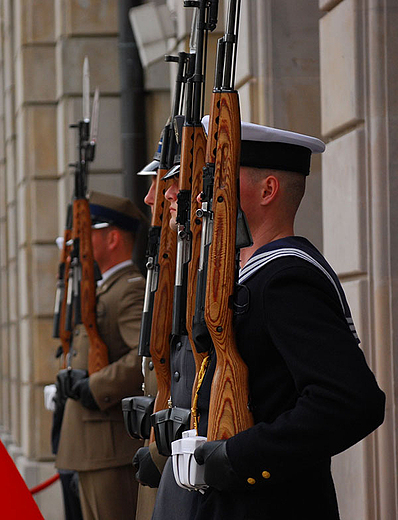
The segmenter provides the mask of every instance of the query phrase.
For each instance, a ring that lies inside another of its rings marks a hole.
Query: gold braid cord
[[[198,413],[197,408],[198,394],[205,375],[209,359],[209,358],[208,354],[203,360],[199,371],[197,387],[193,401],[191,411],[193,418],[194,423],[194,427],[198,433]]]

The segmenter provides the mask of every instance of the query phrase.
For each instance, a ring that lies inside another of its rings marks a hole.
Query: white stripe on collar
[[[261,253],[251,258],[239,272],[239,285],[245,281],[264,266],[275,259],[290,256],[295,256],[307,261],[316,267],[329,279],[336,291],[340,301],[343,311],[345,317],[352,333],[354,335],[355,339],[359,341],[359,339],[351,316],[347,315],[344,303],[339,289],[335,281],[329,272],[316,260],[312,256],[300,249],[292,248],[282,248],[272,251]]]

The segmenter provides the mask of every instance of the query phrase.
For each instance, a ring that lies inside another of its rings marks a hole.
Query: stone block
[[[58,223],[57,219],[58,211],[58,193],[56,180],[37,180],[31,182],[30,187],[31,213],[30,217],[32,224],[32,241],[37,242],[48,242],[52,243],[56,237],[58,232]]]
[[[8,324],[3,324],[1,330],[2,347],[1,352],[1,372],[3,380],[9,380],[10,369],[9,364],[10,343],[9,338],[9,328]],[[6,394],[8,395],[8,391]]]
[[[28,316],[30,310],[31,290],[30,284],[32,267],[31,265],[30,258],[28,260],[28,253],[26,248],[20,248],[18,251],[18,306],[19,318],[22,318]]]
[[[74,35],[117,34],[118,30],[118,0],[106,0],[108,1],[98,0],[83,1],[77,0],[61,0],[57,14],[59,18],[57,24],[62,35]]]
[[[12,86],[4,91],[4,109],[5,123],[4,127],[5,135],[5,140],[6,144],[11,140],[15,138],[15,105],[14,107],[15,99],[15,91],[14,86]]]
[[[170,89],[170,84],[172,83],[170,79],[170,64],[163,60],[159,60],[148,65],[144,70],[144,82],[146,94],[152,91],[160,91],[165,90],[169,95]],[[171,109],[168,106],[169,114]],[[164,127],[164,121],[163,124]]]
[[[21,134],[21,143],[23,143],[23,148],[21,148],[19,169],[21,169],[21,178],[30,177],[54,177],[57,173],[57,130],[56,119],[57,113],[55,105],[35,105],[24,107],[19,116],[22,122]]]
[[[23,45],[29,44],[53,42],[55,37],[54,30],[54,0],[17,0],[14,2],[15,8],[15,28],[19,30],[15,38],[17,48]]]
[[[15,323],[18,317],[17,310],[17,289],[16,291],[17,285],[17,267],[16,260],[11,260],[8,265],[8,275],[9,279],[8,284],[8,305],[9,319],[10,323]]]
[[[365,439],[332,459],[332,472],[335,484],[339,507],[341,518],[352,519],[367,518],[367,487],[368,485],[367,474],[373,470],[369,466],[369,462],[366,457],[366,444],[370,439]]]
[[[17,232],[18,246],[26,245],[27,241],[30,236],[30,218],[28,218],[30,203],[29,197],[27,197],[28,190],[27,189],[27,185],[24,183],[18,186],[17,191]]]
[[[15,140],[16,152],[15,164],[16,186],[20,185],[25,179],[26,175],[24,162],[25,158],[24,156],[26,147],[25,140],[25,131],[24,133],[25,121],[24,114],[23,110],[19,110],[16,115],[15,121],[16,131],[16,142]]]
[[[18,327],[17,323],[9,323],[9,334],[8,334],[10,349],[9,347],[10,376],[11,381],[17,382],[19,378],[19,350],[18,331]]]
[[[310,175],[307,179],[306,188],[306,192],[297,214],[295,222],[295,233],[298,235],[304,236],[310,240],[318,249],[323,250],[322,210],[322,178],[320,170],[313,167]]]
[[[32,388],[34,387],[30,384],[21,384],[20,390],[21,394],[21,415],[24,419],[21,430],[21,446],[25,455],[29,458],[33,458],[35,455],[33,450],[34,440],[36,433],[35,415],[33,395]]]
[[[350,280],[342,283],[351,311],[357,333],[361,341],[360,345],[366,356],[368,364],[372,365],[372,358],[370,350],[371,339],[370,338],[369,322],[366,316],[369,316],[368,299],[368,279],[359,279],[357,280]]]
[[[121,139],[120,106],[120,98],[107,97],[100,99],[99,122],[98,136],[95,157],[94,161],[89,164],[89,171],[117,171],[122,169]],[[75,123],[81,119],[81,98],[71,98],[62,101],[62,108],[59,109],[59,122],[58,126],[63,153],[64,164],[58,166],[58,171],[63,172],[73,172],[73,168],[68,167],[68,165],[77,161],[77,130],[69,128],[70,124]],[[88,183],[90,188],[90,176]]]
[[[116,174],[94,174],[90,176],[90,189],[118,196],[125,196],[124,191],[123,176],[120,174],[114,173]]]
[[[7,266],[7,224],[5,220],[1,220],[0,223],[0,268],[3,269]]]
[[[29,317],[25,317],[20,320],[19,325],[20,356],[20,374],[21,382],[25,384],[31,382],[33,366],[33,354],[31,322]]]
[[[12,459],[14,463],[16,462],[17,458],[23,455],[23,452],[21,447],[15,444],[10,444],[7,449],[8,453]]]
[[[0,272],[0,314],[2,330],[2,334],[1,338],[2,342],[2,348],[8,348],[9,341],[5,341],[8,334],[8,328],[7,330],[9,316],[8,309],[8,271],[6,268],[2,268]]]
[[[55,357],[56,351],[60,343],[59,339],[52,338],[52,331],[53,323],[52,318],[44,319],[33,318],[31,324],[32,329],[31,344],[30,346],[33,351],[33,356],[34,360],[33,367],[33,379],[36,384],[44,385],[54,383],[56,375],[60,367],[59,362]]]
[[[54,303],[56,280],[59,258],[59,253],[56,245],[40,245],[32,245],[31,275],[32,285],[31,289],[32,307],[33,316],[52,316],[54,307]]]
[[[5,116],[3,112],[2,111],[2,115],[0,117],[0,162],[1,166],[4,166],[5,156]]]
[[[251,122],[255,122],[255,118],[252,112],[252,87],[251,89],[252,83],[249,81],[242,85],[239,89],[239,98],[241,117],[241,121]]]
[[[356,0],[346,0],[337,6],[320,20],[320,57],[322,124],[322,134],[326,136],[331,135],[358,122],[363,117],[362,108],[362,65],[360,47],[359,19]]]
[[[15,151],[16,147],[14,137],[6,142],[6,182],[7,204],[14,204],[16,199],[16,178],[15,155]]]
[[[158,92],[151,92],[146,98],[146,127],[148,162],[152,160],[153,155],[157,149],[161,131],[170,115],[170,92],[166,91]]]
[[[16,216],[16,209],[15,204],[8,205],[7,222],[7,235],[8,241],[7,245],[8,249],[8,261],[15,260],[17,251],[17,239]]]
[[[338,274],[353,274],[366,272],[366,213],[367,209],[366,192],[366,177],[364,159],[363,130],[355,130],[329,143],[323,156],[322,183],[324,250],[325,255]]]
[[[0,383],[1,393],[1,397],[3,405],[2,406],[2,423],[3,427],[9,431],[11,427],[10,408],[9,385],[9,379],[3,379]]]
[[[19,106],[24,103],[37,102],[55,102],[56,98],[56,81],[55,58],[55,45],[39,45],[35,46],[22,47],[18,58],[21,62],[22,77],[18,89],[17,104]]]
[[[59,201],[58,208],[58,235],[63,235],[66,219],[67,206],[72,200],[74,186],[73,181],[73,175],[65,175],[59,179],[58,184],[58,197]]]
[[[57,96],[61,97],[65,95],[77,95],[81,96],[82,88],[82,76],[83,62],[86,55],[89,59],[90,77],[90,83],[92,94],[98,85],[101,94],[118,94],[120,89],[119,74],[118,49],[118,41],[116,37],[90,38],[81,38],[62,40],[57,44]],[[81,117],[81,111],[78,116]]]
[[[238,57],[236,64],[236,73],[235,84],[236,86],[241,85],[249,79],[253,74],[252,66],[253,67],[252,53],[250,33],[252,29],[250,22],[250,7],[248,2],[243,2],[241,6],[241,11],[239,33],[237,57]]]
[[[3,53],[4,79],[4,87],[5,91],[9,91],[13,87],[15,83],[14,72],[14,67],[12,43],[12,35],[5,32],[4,34],[3,47],[4,55]]]
[[[13,439],[18,445],[20,441],[21,423],[21,417],[20,394],[20,390],[19,383],[15,381],[10,381],[10,411],[11,427],[10,432]]]

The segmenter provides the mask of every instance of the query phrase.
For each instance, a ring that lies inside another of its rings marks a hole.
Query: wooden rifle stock
[[[206,142],[207,141],[203,127],[201,126],[185,127],[187,136],[184,136],[181,157],[181,169],[183,169],[184,162],[191,166],[189,170],[191,178],[191,184],[189,188],[191,191],[190,222],[191,244],[191,257],[188,269],[186,322],[189,340],[192,346],[194,345],[193,332],[193,320],[195,312],[195,304],[197,277],[199,265],[202,221],[196,216],[196,212],[201,205],[197,202],[197,195],[202,191],[202,182],[203,168],[205,164]],[[194,348],[192,348],[195,363],[196,375],[192,391],[192,401],[193,401],[197,390],[198,376],[203,361],[207,353],[199,352]],[[191,426],[193,427],[194,418],[192,416],[191,421]]]
[[[238,352],[234,338],[233,321],[233,295],[235,283],[236,261],[236,246],[237,188],[240,151],[240,125],[238,96],[236,92],[220,93],[216,105],[218,125],[216,129],[209,124],[209,138],[217,133],[217,141],[212,208],[213,214],[213,235],[209,253],[209,260],[206,291],[205,320],[215,348],[217,363],[213,378],[210,401],[208,432],[208,440],[226,439],[248,428],[254,423],[248,408],[248,370]]]
[[[168,171],[160,168],[157,175],[157,186],[155,203],[163,198],[163,215],[161,221],[161,230],[159,252],[159,276],[153,311],[150,353],[155,369],[158,389],[154,405],[154,413],[167,408],[170,395],[171,380],[170,371],[170,339],[172,324],[173,283],[175,276],[176,248],[176,232],[169,227],[169,202],[163,197],[171,182],[160,180]],[[149,442],[154,442],[154,433],[152,428]]]
[[[206,159],[209,172],[213,171],[213,189],[211,198],[212,224],[212,237],[208,255],[206,295],[204,312],[206,324],[214,345],[217,361],[212,383],[209,409],[208,440],[226,439],[250,427],[254,422],[248,407],[248,370],[237,350],[233,326],[233,297],[239,261],[239,253],[236,238],[238,207],[238,188],[240,153],[240,115],[238,95],[233,86],[235,77],[236,55],[241,0],[230,0],[225,35],[218,43],[215,83],[209,127],[208,146]]]
[[[79,261],[81,268],[80,293],[80,304],[81,320],[85,327],[89,338],[88,373],[91,374],[100,370],[109,364],[108,353],[108,348],[101,338],[98,331],[96,320],[96,284],[94,272],[94,261],[91,237],[91,220],[89,204],[87,198],[75,198],[73,205],[73,233],[72,237],[74,241],[78,240],[79,256]]]

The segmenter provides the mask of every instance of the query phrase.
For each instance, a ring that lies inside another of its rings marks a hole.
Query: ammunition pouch
[[[190,429],[190,422],[191,410],[183,408],[174,407],[163,410],[161,410],[151,415],[151,423],[154,429],[155,439],[159,454],[166,456],[171,456],[171,444],[172,442],[181,438],[183,431]]]
[[[155,397],[149,396],[135,396],[133,397],[129,397],[122,399],[122,408],[125,427],[130,437],[138,439],[148,439],[150,436],[150,429],[151,427],[150,418],[153,411]]]

